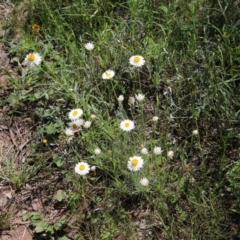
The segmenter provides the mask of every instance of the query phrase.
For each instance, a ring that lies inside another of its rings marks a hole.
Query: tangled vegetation
[[[79,1],[75,0],[29,0],[24,2],[15,0],[13,16],[2,29],[7,32],[3,38],[3,44],[9,55],[11,69],[0,69],[8,78],[8,83],[2,86],[0,108],[5,110],[0,119],[1,132],[8,130],[14,146],[19,151],[14,155],[1,151],[0,159],[0,180],[2,188],[10,187],[14,193],[0,215],[0,231],[4,232],[13,226],[13,219],[17,214],[28,226],[34,239],[72,239],[76,240],[105,239],[229,239],[237,239],[240,231],[240,122],[240,22],[239,1],[217,0],[192,0],[186,1],[170,0],[128,1],[100,0]],[[14,124],[8,125],[9,121],[16,121],[18,125],[27,129],[24,134],[29,134],[26,145],[14,143]]]

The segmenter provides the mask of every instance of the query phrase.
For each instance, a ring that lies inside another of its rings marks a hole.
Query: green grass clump
[[[54,239],[58,239],[54,230],[64,238],[72,231],[74,239],[161,239],[228,239],[238,232],[240,212],[239,193],[239,109],[240,105],[239,82],[239,62],[240,58],[239,19],[238,1],[214,1],[210,4],[205,0],[183,2],[179,1],[104,1],[32,1],[27,2],[25,8],[29,10],[25,20],[18,25],[20,38],[16,40],[9,35],[6,42],[15,70],[20,74],[17,78],[9,72],[10,83],[5,89],[7,96],[3,103],[10,106],[10,114],[14,116],[28,113],[34,127],[35,141],[32,145],[33,156],[24,164],[24,178],[21,183],[15,181],[11,167],[11,173],[5,172],[9,182],[19,191],[24,184],[41,181],[55,175],[60,176],[61,185],[53,183],[46,186],[52,197],[50,202],[57,202],[74,221],[66,220],[46,221],[47,213],[37,213],[41,218],[41,231]],[[72,122],[68,115],[72,109],[83,109],[82,119],[91,123],[90,127],[79,123],[77,130],[72,136],[66,136],[66,130]],[[26,55],[36,51],[43,58],[40,66],[29,68],[23,64]],[[143,167],[137,171],[130,171],[127,166],[130,157],[141,157],[144,162]],[[132,67],[128,59],[135,55],[143,56],[146,62],[140,67]],[[81,162],[92,168],[82,176],[74,172],[74,167]],[[125,118],[133,121],[135,126],[131,131],[123,131],[119,125]],[[103,79],[102,74],[108,70],[113,70],[115,74],[111,79]],[[87,42],[92,42],[95,46],[90,52],[84,47]],[[142,94],[146,97],[141,101],[137,101],[136,94]],[[40,26],[39,32],[32,29],[33,23]],[[142,178],[147,178],[150,183],[142,184]],[[135,103],[128,103],[131,96],[135,99]],[[117,101],[120,95],[124,96],[124,101]],[[156,147],[161,147],[162,152],[156,153]],[[32,226],[39,226],[39,222],[35,221]],[[31,218],[37,214],[31,212]],[[59,222],[64,224],[57,228]]]

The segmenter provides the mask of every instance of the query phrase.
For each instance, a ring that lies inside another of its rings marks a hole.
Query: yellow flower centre
[[[111,75],[110,71],[109,73],[108,71],[106,74],[107,77],[110,77]]]
[[[124,125],[127,129],[130,125],[130,123],[129,122],[125,122]]]
[[[35,55],[33,54],[29,54],[28,59],[30,61],[34,61],[35,59]]]
[[[73,116],[77,116],[78,114],[78,110],[75,110],[72,112]]]
[[[131,162],[132,166],[137,166],[138,164],[138,159],[135,158],[134,160],[133,158]]]
[[[79,170],[82,171],[85,169],[85,165],[84,164],[80,164],[79,166]]]
[[[133,60],[135,63],[139,63],[141,59],[139,56],[135,56],[133,59]]]
[[[47,144],[48,140],[47,142],[47,139],[43,139],[42,142],[45,144]]]

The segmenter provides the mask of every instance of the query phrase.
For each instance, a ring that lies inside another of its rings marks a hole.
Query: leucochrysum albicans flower
[[[89,164],[84,162],[81,162],[75,165],[75,172],[80,175],[85,175],[89,173],[90,169],[90,168]]]
[[[154,154],[159,155],[164,151],[160,148],[162,147],[154,147],[153,152],[154,150]]]
[[[131,106],[132,105],[135,103],[135,98],[133,97],[129,97],[128,102]]]
[[[78,109],[74,109],[70,111],[68,115],[70,120],[75,120],[81,117],[83,113],[83,110],[80,108],[76,108]]]
[[[143,186],[148,186],[149,184],[149,180],[145,177],[141,179],[140,180],[140,184]]]
[[[131,57],[130,56],[129,62],[130,64],[136,67],[140,67],[144,65],[145,63],[145,61],[143,57],[139,55],[135,55]]]
[[[84,45],[84,46],[86,50],[91,51],[94,49],[94,44],[91,42],[89,42]]]
[[[65,134],[70,137],[71,136],[75,135],[74,134],[74,131],[70,128],[66,128],[65,130]]]
[[[140,156],[132,156],[134,157],[130,157],[128,162],[127,166],[130,171],[138,171],[143,167],[144,161]]]
[[[90,170],[93,171],[97,170],[96,169],[96,166],[91,166]]]
[[[120,127],[123,131],[130,131],[134,129],[135,127],[134,122],[130,120],[123,120],[122,122],[121,120]]]
[[[118,102],[123,102],[124,98],[124,96],[123,95],[119,95],[118,99],[117,97]]]
[[[102,78],[105,79],[111,79],[115,76],[115,72],[112,70],[108,70],[106,71],[102,74]]]
[[[101,149],[99,148],[98,148],[94,149],[94,151],[95,155],[99,155],[101,153]]]
[[[142,102],[144,100],[145,96],[144,94],[138,93],[140,94],[136,94],[135,97],[138,102]]]
[[[142,148],[140,152],[142,152],[140,153],[145,155],[149,153],[148,152],[147,148]]]
[[[90,122],[92,121],[86,121],[83,126],[85,128],[90,128],[92,123]]]
[[[196,128],[196,130],[194,130],[193,129],[192,134],[196,136],[197,134],[198,136],[199,132]]]
[[[32,53],[28,54],[25,58],[24,63],[27,67],[32,67],[39,66],[42,60],[42,58],[39,53]]]
[[[98,117],[94,114],[91,114],[90,118],[93,120],[94,120]]]
[[[79,119],[74,120],[71,122],[69,124],[70,129],[72,129],[74,131],[78,131],[83,124],[84,124],[84,120],[79,118]]]
[[[153,116],[152,120],[153,122],[157,122],[159,119],[159,117],[157,116]]]
[[[174,155],[174,151],[171,150],[167,152],[167,157],[171,159],[172,159]]]

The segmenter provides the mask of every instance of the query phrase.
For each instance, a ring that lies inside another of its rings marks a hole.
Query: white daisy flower
[[[140,152],[142,152],[140,153],[145,155],[149,153],[148,152],[147,148],[142,148]]]
[[[137,94],[136,93],[135,97],[138,102],[142,102],[144,100],[145,96],[144,94],[139,94],[141,93]]]
[[[68,136],[73,136],[74,135],[74,131],[70,128],[66,128],[65,130],[65,134]]]
[[[140,184],[143,186],[148,186],[149,184],[149,180],[148,179],[144,177],[145,178],[140,179]]]
[[[105,79],[111,79],[115,76],[115,72],[112,70],[108,70],[106,71],[102,74],[102,78]]]
[[[94,44],[91,42],[89,42],[84,45],[84,46],[86,50],[91,51],[94,49]]]
[[[77,120],[73,120],[73,121],[69,123],[70,130],[71,129],[74,131],[78,131],[80,129],[80,125],[81,127],[84,123],[84,120],[82,119],[75,119]]]
[[[193,129],[192,134],[196,136],[197,134],[198,136],[199,132],[196,128],[196,130],[194,130]]]
[[[124,96],[123,95],[119,95],[118,99],[117,97],[118,102],[123,102],[124,98]]]
[[[68,115],[69,115],[69,119],[71,120],[75,120],[81,117],[83,113],[83,110],[79,108],[75,109],[74,109],[70,111]]]
[[[128,163],[128,165],[127,166],[130,171],[138,171],[143,167],[144,161],[140,156],[132,156],[134,157],[130,157]]]
[[[39,53],[32,53],[28,54],[25,58],[24,63],[27,67],[32,67],[39,66],[42,60],[42,58]]]
[[[129,97],[128,102],[131,106],[132,105],[135,103],[135,98],[133,97]]]
[[[154,151],[153,149],[154,153],[154,154],[159,155],[164,151],[160,148],[162,147],[154,147]]]
[[[101,149],[98,148],[94,149],[94,151],[95,155],[99,155],[101,153]]]
[[[130,64],[136,67],[140,67],[144,65],[145,63],[145,61],[143,57],[139,55],[136,55],[132,56],[129,60]]]
[[[159,119],[159,117],[158,116],[154,116],[152,119],[153,122],[157,122]]]
[[[90,128],[91,126],[91,122],[90,121],[86,121],[83,126],[85,128]]]
[[[89,164],[84,162],[81,162],[75,165],[75,172],[80,175],[85,175],[89,173],[90,169],[90,168]]]
[[[171,150],[167,152],[167,157],[171,159],[172,159],[174,155],[174,151]]]
[[[124,131],[130,131],[134,129],[135,127],[134,122],[130,120],[123,120],[120,124],[120,128]]]

